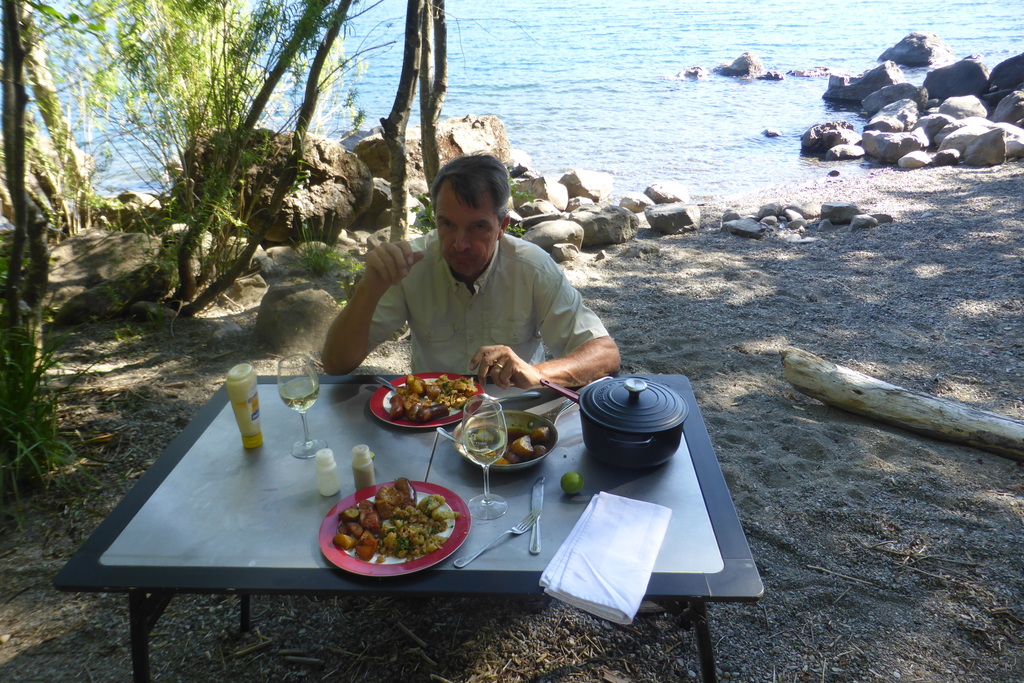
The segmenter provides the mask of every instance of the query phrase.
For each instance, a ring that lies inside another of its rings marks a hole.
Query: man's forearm
[[[386,288],[375,287],[364,278],[356,287],[350,300],[332,323],[328,331],[322,354],[322,361],[325,372],[331,375],[349,374],[364,360],[369,351],[369,333],[375,309]]]
[[[617,373],[620,367],[620,354],[617,346],[610,336],[604,336],[584,343],[565,356],[538,364],[535,368],[542,378],[560,385],[570,387],[578,387],[600,378]]]

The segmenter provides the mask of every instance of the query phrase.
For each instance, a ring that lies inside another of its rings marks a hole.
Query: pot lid
[[[681,424],[686,417],[687,407],[681,396],[672,389],[656,382],[638,377],[618,377],[599,381],[584,387],[580,393],[580,409],[592,420],[605,427],[616,431],[634,433],[653,433],[675,428]]]

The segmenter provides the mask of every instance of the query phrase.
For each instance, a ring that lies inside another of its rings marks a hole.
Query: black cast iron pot
[[[617,467],[630,468],[652,467],[668,461],[678,449],[687,412],[686,403],[679,394],[669,387],[647,379],[626,376],[600,380],[583,387],[578,393],[544,380],[541,383],[580,403],[583,441],[588,451],[598,460]]]

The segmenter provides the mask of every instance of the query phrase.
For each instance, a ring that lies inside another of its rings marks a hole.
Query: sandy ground
[[[1024,465],[978,449],[923,437],[824,405],[795,391],[783,378],[778,350],[792,345],[888,382],[1024,420],[1024,163],[989,169],[881,170],[869,177],[838,178],[703,206],[702,230],[668,238],[644,230],[632,244],[589,252],[565,269],[621,345],[625,372],[682,373],[690,378],[765,584],[760,603],[710,606],[720,677],[732,681],[1021,681],[1024,668]],[[658,681],[696,679],[694,638],[670,613],[653,609],[627,627],[613,626],[553,601],[254,598],[254,632],[239,634],[235,598],[184,595],[175,599],[151,636],[155,680]],[[226,367],[250,359],[268,374],[274,357],[248,334],[230,344],[211,340],[222,315],[251,331],[255,314],[221,312],[152,329],[125,323],[98,324],[74,334],[64,352],[68,369],[97,364],[69,398],[65,422],[87,443],[81,449],[106,461],[87,468],[98,482],[69,497],[52,492],[33,499],[20,528],[8,521],[0,529],[0,681],[125,681],[131,675],[124,596],[61,594],[51,587],[54,574],[222,381]],[[807,231],[814,241],[748,240],[718,230],[724,209],[753,210],[766,201],[797,202],[853,201],[866,212],[891,214],[895,222],[869,230]],[[408,350],[399,342],[375,352],[362,371],[405,372]],[[317,662],[289,660],[291,650]]]

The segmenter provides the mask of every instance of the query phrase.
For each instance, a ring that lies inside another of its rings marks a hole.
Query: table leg
[[[129,595],[130,633],[133,673],[133,680],[137,683],[146,683],[150,680],[149,651],[148,636],[174,595],[170,592],[162,592],[148,593],[144,591],[130,591]]]
[[[251,626],[251,594],[244,593],[240,595],[241,620],[240,627],[241,632],[245,633],[249,631]]]
[[[715,656],[708,621],[706,603],[700,600],[689,600],[682,613],[682,619],[688,625],[693,627],[695,632],[701,676],[703,683],[716,683],[717,679]]]

